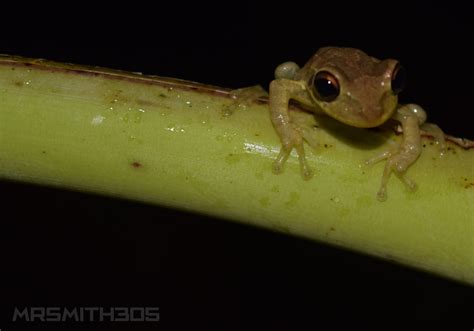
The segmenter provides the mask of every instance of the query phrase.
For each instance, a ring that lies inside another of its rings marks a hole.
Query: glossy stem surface
[[[269,117],[268,106],[264,101],[229,111],[232,101],[227,90],[183,81],[13,57],[1,57],[0,62],[0,176],[5,179],[55,186],[137,200],[216,216],[309,238],[376,256],[474,285],[474,150],[470,141],[448,139],[446,155],[440,158],[437,147],[429,137],[424,137],[422,157],[408,170],[408,176],[418,184],[417,192],[408,192],[395,175],[389,180],[386,203],[376,199],[384,164],[363,167],[365,160],[400,142],[400,137],[392,129],[366,130],[351,128],[326,118],[319,119],[295,109],[291,113],[297,121],[313,121],[314,131],[304,133],[320,146],[313,152],[306,144],[306,153],[315,177],[308,181],[302,180],[297,157],[293,151],[281,175],[272,174],[272,163],[278,155],[280,144]]]

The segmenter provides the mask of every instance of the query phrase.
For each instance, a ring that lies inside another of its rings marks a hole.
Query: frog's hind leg
[[[259,85],[247,87],[237,89],[230,91],[230,95],[234,101],[228,106],[224,110],[223,116],[227,117],[231,116],[238,108],[242,106],[245,107],[249,106],[251,103],[262,97],[267,97],[268,93],[263,87]]]
[[[230,93],[233,99],[236,99],[242,103],[249,103],[261,97],[266,97],[268,96],[268,92],[260,85],[255,85],[253,86],[247,87],[231,90]]]

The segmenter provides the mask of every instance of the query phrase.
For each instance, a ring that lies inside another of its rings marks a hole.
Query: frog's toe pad
[[[281,174],[283,171],[283,163],[277,160],[275,160],[272,165],[272,172],[275,174]]]
[[[312,170],[308,167],[303,169],[302,168],[301,174],[303,179],[306,180],[310,180],[313,176],[314,174]]]
[[[377,195],[377,199],[382,202],[386,201],[387,199],[387,197],[386,188],[382,188],[378,191]]]

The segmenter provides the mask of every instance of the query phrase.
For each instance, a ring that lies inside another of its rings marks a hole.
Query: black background
[[[474,294],[471,287],[379,260],[304,240],[207,217],[127,201],[5,181],[0,181],[1,220],[0,225],[0,330],[66,328],[62,325],[40,324],[9,324],[14,306],[160,306],[161,320],[158,324],[71,324],[66,329],[145,329],[155,327],[165,330],[203,329],[242,330],[250,329],[295,330],[310,328],[323,330],[374,326],[382,330],[416,325],[418,329],[433,329],[435,325],[454,330],[471,330],[474,326]],[[473,25],[468,6],[454,3],[440,4],[358,3],[292,1],[285,4],[276,3],[222,2],[217,4],[156,2],[154,7],[130,3],[102,8],[92,5],[64,3],[54,6],[24,4],[23,8],[3,8],[0,53],[107,67],[185,79],[234,88],[258,84],[267,86],[277,65],[287,59],[302,64],[320,47],[329,45],[357,47],[376,57],[400,59],[409,72],[409,83],[401,102],[416,102],[428,110],[430,121],[437,123],[449,134],[474,139],[472,125]]]

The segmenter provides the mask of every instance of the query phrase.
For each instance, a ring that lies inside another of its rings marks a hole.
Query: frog
[[[364,162],[368,166],[386,160],[380,186],[376,196],[379,201],[387,200],[387,187],[390,176],[393,172],[404,184],[409,191],[416,191],[417,184],[406,175],[407,171],[418,159],[422,151],[421,130],[429,132],[440,147],[440,154],[444,155],[445,145],[444,133],[437,125],[427,122],[427,112],[417,104],[399,104],[398,97],[405,87],[406,69],[398,60],[392,59],[379,60],[356,48],[342,47],[323,47],[318,50],[303,67],[291,61],[282,63],[275,69],[274,78],[270,83],[268,97],[271,121],[281,142],[280,151],[272,166],[273,173],[282,174],[285,164],[293,149],[297,152],[302,178],[307,180],[314,176],[305,156],[304,141],[309,142],[300,126],[292,121],[289,110],[290,100],[297,101],[306,111],[310,111],[317,115],[325,115],[349,126],[360,128],[376,128],[391,120],[395,120],[401,125],[403,137],[399,146],[385,151]],[[248,100],[262,96],[262,87],[252,87],[238,90],[233,94],[237,99]]]

